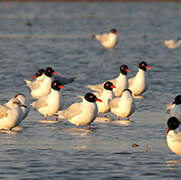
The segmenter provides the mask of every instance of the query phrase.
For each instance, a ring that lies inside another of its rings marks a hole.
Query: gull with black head
[[[118,41],[118,31],[114,28],[112,29],[111,29],[109,33],[99,34],[94,34],[92,37],[98,40],[102,45],[103,46],[106,48],[114,48],[116,45]]]
[[[82,102],[78,103],[75,103],[71,105],[71,106],[64,110],[58,112],[57,114],[58,114],[60,118],[64,118],[68,120],[71,123],[79,127],[80,126],[87,126],[88,124],[88,129],[91,129],[91,124],[96,118],[96,116],[98,112],[98,108],[96,102],[97,101],[103,102],[101,101],[103,100],[98,99],[95,95],[91,93],[87,93],[84,97],[83,99],[82,97]]]
[[[57,75],[57,73],[50,67],[49,67],[44,71],[44,75],[43,75],[44,77],[41,82],[40,80],[38,83],[37,82],[35,86],[29,86],[29,87],[31,90],[31,94],[33,98],[40,98],[42,96],[49,94],[51,90],[52,77],[53,75]]]
[[[120,72],[119,77],[118,75],[115,79],[109,80],[107,80],[113,83],[115,87],[113,90],[114,95],[118,97],[122,95],[122,91],[127,88],[128,88],[128,80],[127,73],[131,71],[129,70],[127,65],[124,64],[120,66]],[[105,89],[103,88],[106,81],[105,82],[100,84],[94,85],[88,85],[87,87],[92,90],[95,91],[101,92]]]
[[[112,82],[109,81],[105,82],[104,86],[104,90],[101,92],[96,92],[92,94],[96,95],[96,97],[102,100],[102,102],[98,101],[96,101],[96,103],[98,107],[98,113],[103,113],[106,118],[107,116],[107,112],[111,111],[110,110],[109,101],[113,99],[115,97],[113,91],[114,88],[116,88],[113,84]]]
[[[148,65],[145,61],[141,61],[139,64],[138,71],[135,76],[131,78],[128,80],[129,84],[128,88],[131,90],[133,95],[136,96],[140,95],[145,92],[148,88],[148,78],[147,69],[152,69],[150,65],[149,67]]]
[[[47,116],[54,116],[56,113],[61,107],[61,95],[59,91],[60,89],[64,89],[64,86],[61,85],[61,82],[54,80],[51,85],[51,90],[49,94],[42,96],[36,101],[31,104],[33,107],[37,109],[40,113],[44,115],[44,120],[46,120]],[[58,120],[57,116],[56,115],[56,120]]]
[[[181,133],[176,130],[179,128],[179,122],[177,118],[173,116],[169,118],[167,122],[168,127],[167,134],[167,141],[168,147],[169,147],[171,151],[180,156],[181,156]]]

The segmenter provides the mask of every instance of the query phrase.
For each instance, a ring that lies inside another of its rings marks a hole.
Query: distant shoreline
[[[0,0],[0,2],[68,2],[66,3],[71,2],[181,2],[181,0]]]

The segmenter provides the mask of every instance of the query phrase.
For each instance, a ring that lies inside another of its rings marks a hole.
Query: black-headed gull
[[[50,67],[46,68],[46,69],[44,73],[44,79],[43,77],[42,81],[38,81],[37,83],[29,85],[28,83],[27,85],[31,90],[31,94],[33,98],[40,98],[42,96],[49,94],[51,89],[52,77],[53,75],[57,75],[57,73]]]
[[[175,98],[175,100],[171,103],[167,105],[166,110],[168,117],[170,117],[175,116],[179,121],[181,124],[181,95],[177,95]]]
[[[36,79],[32,81],[24,79],[24,81],[25,81],[27,86],[31,89],[36,88],[34,87],[39,87],[40,81],[42,82],[44,78],[44,71],[46,70],[42,69],[40,69],[36,72],[37,73],[33,75],[32,78],[32,79]]]
[[[32,79],[36,79],[35,78],[37,79],[34,81],[25,80],[25,81],[28,86],[32,86],[37,84],[37,81],[43,80],[45,76],[44,74],[45,70],[43,69],[39,69],[36,73],[36,74],[32,76]],[[53,74],[52,78],[53,80],[57,80],[61,82],[62,85],[68,84],[73,82],[76,78],[76,77],[67,78],[63,76],[55,74]]]
[[[181,133],[177,131],[177,130],[179,126],[179,122],[177,118],[175,117],[170,117],[167,122],[168,127],[167,134],[167,142],[168,146],[171,150],[173,152],[176,154],[181,156]]]
[[[135,76],[129,79],[128,81],[129,85],[128,87],[132,92],[134,96],[136,96],[140,95],[145,92],[148,88],[148,75],[146,70],[149,69],[153,69],[144,61],[143,61],[139,63],[139,66],[138,71]]]
[[[44,75],[43,77],[45,70],[44,69],[40,69],[32,76],[32,80],[33,79],[39,80],[44,78]]]
[[[44,115],[44,120],[46,120],[47,116],[54,116],[56,112],[60,109],[60,105],[61,95],[59,91],[60,89],[64,89],[64,85],[63,87],[60,82],[56,80],[54,80],[51,85],[51,89],[50,93],[41,97],[36,101],[31,104],[33,107],[37,109],[40,113]],[[56,120],[58,120],[57,117],[56,115]]]
[[[94,34],[92,37],[98,40],[102,45],[103,46],[106,48],[114,48],[116,46],[118,39],[118,31],[115,29],[110,29],[112,30],[108,33],[100,34]]]
[[[111,82],[115,85],[115,89],[114,87],[113,91],[116,97],[117,95],[117,97],[121,96],[123,90],[127,88],[128,88],[128,80],[127,73],[131,71],[128,68],[128,66],[123,64],[123,65],[120,66],[120,72],[119,76],[114,79],[110,80],[107,80]],[[100,84],[94,85],[88,85],[87,87],[92,90],[100,92],[104,91],[103,90],[104,83],[106,82],[105,80],[105,82]]]
[[[134,98],[133,98],[131,90],[127,89],[126,88],[123,92],[121,97],[117,97],[112,99],[110,102],[110,109],[112,113],[118,116],[118,120],[120,120],[120,118],[127,118],[129,121],[129,117],[135,112],[136,108],[135,101],[134,103]]]
[[[112,82],[109,81],[105,82],[104,86],[104,90],[101,92],[96,92],[92,94],[96,95],[96,97],[102,100],[102,102],[98,101],[96,101],[98,108],[98,113],[102,113],[106,116],[104,117],[107,117],[107,114],[105,113],[109,112],[110,109],[109,102],[113,97],[114,99],[114,95],[113,90],[115,87]]]
[[[10,99],[6,104],[2,105],[0,105],[0,129],[3,130],[10,130],[15,127],[19,125],[22,119],[19,117],[22,117],[22,111],[20,107],[20,103],[17,99],[13,97],[13,98]]]
[[[91,128],[91,124],[95,119],[98,112],[98,108],[96,102],[96,101],[100,101],[101,103],[101,100],[97,98],[94,94],[90,93],[87,93],[84,97],[83,99],[82,97],[82,102],[78,103],[75,103],[70,106],[70,107],[65,110],[60,111],[57,113],[61,119],[62,118],[68,119],[69,122],[73,124],[74,124],[79,127],[80,126],[84,126],[88,125],[90,130]]]

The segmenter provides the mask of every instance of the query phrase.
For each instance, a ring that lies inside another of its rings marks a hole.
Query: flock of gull
[[[19,125],[23,119],[27,116],[31,106],[35,108],[38,112],[44,116],[44,121],[46,121],[47,117],[56,116],[56,121],[58,121],[58,118],[65,118],[71,123],[77,126],[88,126],[89,129],[91,129],[91,124],[101,112],[107,118],[107,112],[111,112],[117,116],[119,121],[121,117],[129,120],[129,116],[130,116],[135,112],[136,108],[133,95],[134,96],[140,95],[147,90],[148,86],[148,76],[146,70],[152,68],[143,61],[139,63],[138,71],[135,76],[129,79],[127,75],[129,71],[128,66],[124,64],[120,66],[120,74],[114,79],[106,81],[100,84],[94,85],[88,85],[86,86],[94,92],[89,92],[84,95],[79,97],[82,98],[82,101],[73,104],[66,109],[62,109],[62,105],[61,100],[62,99],[60,89],[64,89],[64,85],[72,82],[76,79],[72,78],[67,78],[59,76],[50,66],[45,69],[39,69],[32,77],[33,80],[24,80],[30,91],[32,98],[35,99],[33,103],[30,104],[22,93],[17,94],[12,98],[5,104],[0,106],[0,129],[7,130],[11,130],[15,127]]]
[[[88,129],[91,129],[91,124],[100,113],[107,117],[107,113],[110,112],[117,116],[118,120],[122,118],[129,120],[129,117],[136,111],[136,107],[134,99],[135,97],[140,96],[148,89],[148,78],[147,69],[152,69],[145,61],[141,61],[138,65],[138,71],[134,77],[130,78],[127,75],[130,71],[127,65],[124,64],[120,66],[120,74],[114,79],[108,80],[100,84],[92,85],[86,85],[91,91],[80,97],[83,101],[79,102],[75,102],[66,109],[63,109],[61,101],[62,97],[60,89],[64,89],[64,85],[73,82],[76,78],[66,78],[58,75],[50,66],[45,69],[39,69],[32,77],[33,80],[24,80],[31,92],[32,98],[36,100],[30,104],[24,94],[20,93],[17,94],[6,103],[0,106],[0,130],[12,130],[20,125],[20,124],[27,116],[30,111],[32,105],[38,112],[44,116],[44,121],[47,121],[47,117],[55,116],[57,122],[59,117],[66,119],[71,123],[79,127],[82,126],[88,126]],[[175,101],[167,106],[168,121],[167,142],[169,148],[176,154],[181,155],[181,133],[179,133],[179,125],[181,122],[181,94],[175,97]],[[116,29],[111,29],[110,33],[98,34],[93,35],[92,37],[99,41],[105,48],[113,48],[116,46],[118,39],[118,33]]]

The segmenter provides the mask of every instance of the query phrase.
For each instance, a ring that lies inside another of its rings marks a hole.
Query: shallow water
[[[1,104],[5,102],[18,92],[25,93],[31,102],[30,93],[23,80],[30,79],[32,75],[37,69],[52,66],[58,73],[67,77],[77,77],[74,82],[65,86],[66,90],[62,92],[64,99],[64,108],[79,100],[78,95],[84,95],[88,90],[85,86],[89,84],[96,84],[119,75],[119,66],[126,63],[130,69],[129,78],[136,73],[138,64],[142,60],[146,60],[153,69],[149,71],[149,90],[145,92],[143,99],[136,99],[137,110],[131,117],[131,123],[107,122],[96,122],[92,124],[94,130],[90,132],[69,131],[75,127],[66,120],[62,120],[58,123],[42,123],[38,121],[44,118],[33,108],[22,124],[24,129],[17,133],[1,133],[0,144],[0,179],[105,179],[121,179],[128,180],[137,179],[141,180],[148,179],[180,179],[181,173],[180,157],[170,151],[166,143],[166,121],[165,108],[180,91],[181,80],[180,75],[180,61],[181,57],[179,48],[170,50],[163,46],[162,40],[180,37],[181,22],[180,24],[181,3],[52,3],[0,3],[0,74],[1,78],[0,95]],[[90,38],[92,34],[107,31],[114,27],[119,30],[119,42],[115,50],[106,50],[96,41]],[[25,22],[32,22],[32,27],[25,26]],[[137,147],[132,147],[132,144],[137,144]]]

